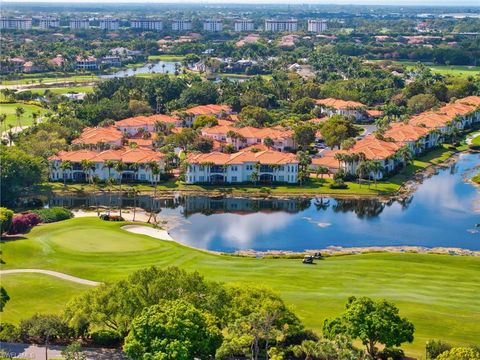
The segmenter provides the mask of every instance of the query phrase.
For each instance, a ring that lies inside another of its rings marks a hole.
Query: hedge
[[[33,210],[32,213],[34,213],[40,216],[41,220],[41,222],[46,223],[50,223],[69,219],[73,217],[73,213],[69,210],[65,208],[59,207],[53,207],[51,208],[46,208],[37,210]]]

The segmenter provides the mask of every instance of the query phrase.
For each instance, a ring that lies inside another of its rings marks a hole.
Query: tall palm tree
[[[372,174],[373,174],[373,178],[375,186],[376,188],[377,186],[377,177],[378,173],[382,171],[383,169],[382,165],[381,165],[380,161],[376,160],[372,160],[374,161],[368,161],[368,165],[369,173]]]
[[[112,188],[115,184],[116,183],[115,178],[111,177],[109,177],[106,181],[106,183],[108,187],[109,197],[108,213],[109,217],[111,212],[112,192]]]
[[[132,221],[135,221],[136,216],[136,212],[137,204],[136,206],[137,200],[137,196],[139,193],[139,192],[135,187],[131,187],[129,190],[129,195],[132,196],[133,196],[133,216]]]
[[[150,214],[147,222],[150,223],[151,219],[153,215],[153,204],[155,197],[156,199],[157,185],[157,177],[160,173],[160,168],[157,162],[153,161],[149,162],[148,162],[146,166],[149,170],[151,174],[151,182],[153,183],[154,187],[154,194],[152,198],[151,196],[151,201]],[[155,221],[156,223],[156,218]]]
[[[68,160],[65,160],[67,161],[63,161],[60,165],[60,170],[61,168],[62,172],[64,183],[64,189],[66,186],[66,180],[67,170],[71,172],[73,168],[73,164]]]
[[[6,125],[6,121],[7,115],[3,113],[1,114],[0,115],[0,130],[3,126],[4,127],[4,131],[6,131],[6,126],[3,125]]]
[[[94,163],[92,161],[84,159],[84,160],[81,161],[81,166],[84,173],[86,182],[89,182],[90,180],[90,173],[93,167],[94,167]]]
[[[96,208],[97,216],[99,216],[99,211],[97,199],[96,194],[96,188],[100,181],[100,180],[99,176],[95,175],[94,175],[90,178],[93,188],[93,192],[95,207]]]
[[[15,110],[15,112],[17,120],[17,126],[21,127],[21,116],[25,113],[25,109],[22,107],[17,107]]]
[[[120,218],[122,215],[122,183],[123,171],[124,173],[126,167],[124,163],[120,160],[116,162],[114,167],[115,171],[119,174],[119,212]]]
[[[108,176],[110,179],[111,175],[111,171],[115,166],[115,161],[110,160],[106,160],[104,164],[103,168],[107,168],[108,170]]]
[[[404,146],[397,151],[397,156],[402,160],[403,164],[403,168],[406,168],[407,165],[413,161],[413,153],[409,147],[408,146]]]
[[[368,174],[369,168],[368,169],[368,164],[366,161],[362,161],[362,163],[361,161],[357,167],[356,172],[356,173],[358,177],[358,181],[360,186],[361,186],[361,180],[364,178],[365,174]]]

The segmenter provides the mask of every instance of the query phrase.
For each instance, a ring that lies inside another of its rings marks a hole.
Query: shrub
[[[4,207],[0,207],[0,235],[9,231],[12,224],[12,221],[14,213],[13,211]]]
[[[378,358],[382,360],[403,360],[404,358],[404,352],[402,349],[398,348],[385,348],[378,354]]]
[[[348,187],[348,185],[342,180],[336,180],[331,184],[329,185],[330,189],[347,189]]]
[[[427,359],[435,359],[442,353],[451,349],[451,345],[441,340],[428,340],[426,344],[426,351]]]
[[[121,336],[118,333],[111,330],[100,330],[90,334],[91,339],[94,344],[100,346],[113,346],[111,347],[118,345],[122,340]]]
[[[12,225],[9,231],[9,234],[22,234],[27,232],[34,226],[41,222],[40,216],[34,213],[26,213],[22,214],[16,214],[13,216]]]
[[[480,352],[473,348],[465,347],[456,347],[451,349],[444,352],[437,357],[437,360],[480,360]]]
[[[101,214],[99,217],[101,220],[108,221],[125,221],[123,217],[116,215]]]
[[[3,342],[19,342],[21,339],[21,333],[19,328],[12,324],[8,323],[0,323],[0,341]]]
[[[73,213],[69,210],[65,208],[59,207],[54,207],[50,208],[46,208],[37,210],[33,210],[32,213],[34,213],[40,216],[41,220],[41,222],[46,223],[50,223],[64,220],[69,219],[73,217]]]

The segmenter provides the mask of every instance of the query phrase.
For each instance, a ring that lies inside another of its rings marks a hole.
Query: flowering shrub
[[[40,223],[41,219],[39,215],[34,213],[26,213],[22,214],[16,214],[13,216],[12,223],[11,227],[8,234],[20,234],[28,232],[32,227]]]
[[[99,218],[106,221],[124,221],[124,218],[117,215],[100,214]]]

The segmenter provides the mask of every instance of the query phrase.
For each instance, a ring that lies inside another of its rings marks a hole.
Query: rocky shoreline
[[[276,257],[280,258],[289,257],[301,257],[305,255],[312,255],[316,253],[320,253],[323,255],[335,256],[385,252],[390,253],[408,253],[431,254],[453,255],[462,256],[480,256],[480,251],[459,248],[443,247],[434,247],[432,248],[420,246],[381,246],[359,247],[352,247],[330,246],[323,249],[311,249],[300,252],[273,250],[264,251],[248,250],[243,250],[235,252],[234,255],[261,257]]]

